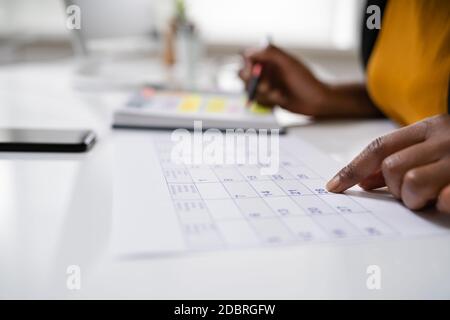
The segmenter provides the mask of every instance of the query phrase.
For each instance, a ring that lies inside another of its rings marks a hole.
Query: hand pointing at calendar
[[[389,190],[396,198],[401,199],[407,207],[413,210],[420,210],[430,203],[436,203],[437,210],[450,214],[450,115],[442,115],[427,119],[379,138],[375,140],[367,147],[349,164],[340,171],[327,185],[327,189],[332,192],[342,192],[357,184],[367,191],[387,186]]]

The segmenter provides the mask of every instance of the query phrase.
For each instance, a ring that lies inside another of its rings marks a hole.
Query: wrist
[[[320,117],[371,117],[381,114],[372,103],[367,93],[365,86],[360,84],[329,85],[323,84],[323,93],[319,96],[322,98],[318,101],[317,112],[315,116]]]
[[[333,115],[336,111],[334,106],[336,102],[336,95],[335,88],[332,86],[327,84],[321,83],[318,94],[316,95],[316,99],[313,103],[313,111],[311,115],[317,117],[325,117]]]

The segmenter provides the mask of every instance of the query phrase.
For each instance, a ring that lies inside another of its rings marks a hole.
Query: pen
[[[261,79],[262,69],[262,65],[259,63],[257,63],[252,66],[251,73],[251,77],[249,83],[248,92],[247,107],[251,105],[256,96],[257,88]]]
[[[251,73],[247,94],[247,107],[249,107],[253,102],[256,96],[258,86],[261,79],[262,71],[263,71],[263,67],[261,63],[256,63],[252,66]],[[270,36],[267,36],[264,46],[266,47],[270,45],[271,44],[271,40]]]

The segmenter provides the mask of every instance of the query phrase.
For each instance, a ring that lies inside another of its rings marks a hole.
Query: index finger
[[[385,136],[380,137],[376,139],[371,143],[351,162],[337,173],[334,178],[329,181],[326,187],[331,192],[340,193],[357,184],[368,177],[375,172],[379,170],[384,159],[390,155],[412,145],[422,142],[426,139],[428,129],[428,121],[423,121],[395,131]]]

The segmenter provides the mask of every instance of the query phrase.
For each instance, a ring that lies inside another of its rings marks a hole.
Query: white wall
[[[267,34],[272,35],[276,42],[286,45],[302,47],[349,49],[354,48],[358,40],[359,19],[363,1],[359,0],[187,0],[190,10],[190,15],[198,22],[205,37],[209,42],[218,43],[241,44],[256,43]]]
[[[256,44],[269,33],[279,45],[288,46],[327,49],[341,49],[346,50],[356,48],[359,40],[358,33],[360,12],[364,1],[360,0],[186,0],[189,14],[199,27],[205,40],[209,43],[218,44],[243,45]],[[67,34],[64,21],[64,9],[62,0],[0,0],[0,33],[11,33],[57,35],[61,36]],[[171,13],[171,0],[146,0],[153,3],[156,11],[155,20],[155,25],[161,27]],[[107,3],[114,0],[88,0]],[[101,23],[102,15],[97,20]],[[123,21],[134,17],[127,17]]]
[[[59,0],[0,0],[0,34],[11,33],[17,33],[29,35],[37,34],[42,35],[58,35],[67,34],[67,30],[65,30],[65,19],[63,2]]]

